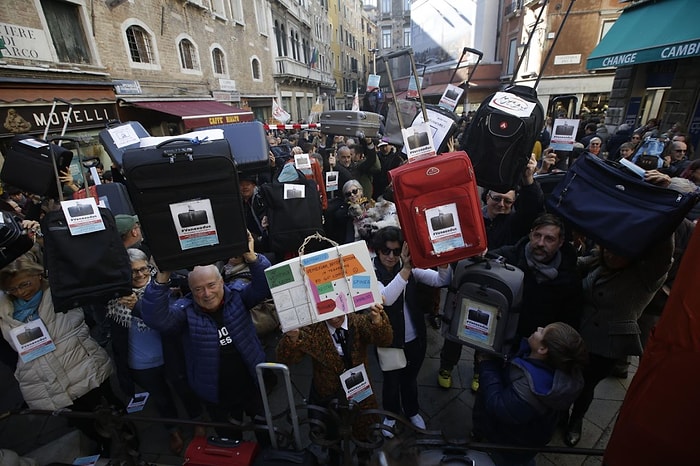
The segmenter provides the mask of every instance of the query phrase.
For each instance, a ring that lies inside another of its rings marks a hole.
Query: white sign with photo
[[[465,246],[458,215],[456,202],[424,210],[430,239],[435,253],[443,253],[447,251]]]
[[[204,246],[210,246],[219,244],[219,240],[210,199],[195,199],[187,201],[173,204],[170,204],[171,213],[182,251]]]
[[[27,363],[43,355],[55,350],[56,348],[48,331],[41,319],[37,319],[26,323],[10,330],[10,336],[13,344],[23,362]]]
[[[550,147],[555,150],[568,151],[572,151],[576,140],[575,140],[579,125],[580,120],[576,119],[555,119],[552,129]]]
[[[404,141],[404,147],[408,157],[409,162],[437,155],[433,142],[432,129],[428,123],[423,122],[421,123],[414,123],[410,128],[401,129]]]
[[[326,172],[326,191],[328,192],[337,191],[339,188],[339,183],[338,176],[339,172],[335,171]]]
[[[94,197],[88,197],[84,199],[65,200],[61,202],[61,207],[64,213],[71,236],[75,236],[105,230],[105,226]]]
[[[351,400],[359,403],[373,394],[368,375],[364,364],[361,364],[346,371],[340,375],[341,384],[346,395],[347,400]]]
[[[298,184],[284,183],[284,192],[283,199],[292,199],[305,198],[305,185]]]
[[[302,170],[306,169],[311,171],[311,163],[310,158],[308,153],[306,154],[294,154],[294,162],[297,169]]]
[[[463,89],[459,87],[452,84],[448,84],[438,104],[441,107],[453,111],[457,106],[464,91]]]

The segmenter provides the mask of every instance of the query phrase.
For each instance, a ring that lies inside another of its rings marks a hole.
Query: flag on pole
[[[360,109],[359,100],[358,89],[356,89],[355,95],[353,100],[352,109],[350,110],[355,111],[359,111]]]
[[[272,107],[272,116],[283,124],[290,120],[291,115],[282,108],[278,103],[276,98],[273,98]]]
[[[318,60],[318,49],[314,47],[311,53],[311,57],[308,65],[312,68],[317,64]]]

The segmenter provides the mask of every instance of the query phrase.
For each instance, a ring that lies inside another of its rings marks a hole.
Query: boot
[[[582,419],[571,418],[567,431],[565,435],[564,441],[566,445],[572,447],[576,446],[579,442],[581,438],[582,430]]]

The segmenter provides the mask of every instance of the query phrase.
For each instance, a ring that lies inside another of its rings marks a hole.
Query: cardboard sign
[[[377,280],[367,246],[364,240],[342,245],[288,260],[272,266],[264,271],[271,291],[283,333],[284,332],[345,314],[369,308],[373,304],[382,302]]]
[[[61,206],[71,235],[75,236],[94,232],[104,230],[105,226],[94,198],[88,196],[87,198],[62,201]]]
[[[576,136],[580,122],[578,119],[555,119],[552,132],[550,146],[553,150],[572,151],[575,143]]]
[[[452,111],[456,108],[463,93],[464,89],[461,88],[452,84],[448,84],[438,104],[441,107]]]
[[[407,152],[408,160],[410,162],[437,155],[433,140],[433,131],[428,122],[414,123],[410,128],[401,129],[404,141],[404,148]]]
[[[205,246],[210,246],[219,244],[219,240],[210,199],[196,199],[192,200],[169,205],[173,221],[179,240],[181,249],[184,250]]]

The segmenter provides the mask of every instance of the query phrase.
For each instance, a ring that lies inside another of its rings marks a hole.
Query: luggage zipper
[[[577,177],[577,173],[574,173],[570,180],[561,192],[558,198],[557,205],[557,207],[560,207],[564,197],[566,194],[568,190],[570,185],[574,180]]]

